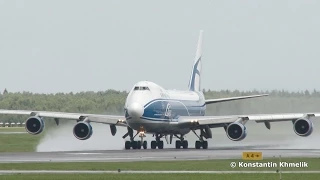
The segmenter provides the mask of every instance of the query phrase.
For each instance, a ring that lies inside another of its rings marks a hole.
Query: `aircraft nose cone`
[[[144,109],[142,105],[136,102],[135,102],[131,104],[127,107],[127,109],[129,116],[130,116],[134,118],[139,118],[143,115],[144,111]]]

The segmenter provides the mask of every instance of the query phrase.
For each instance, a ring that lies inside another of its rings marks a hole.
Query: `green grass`
[[[230,160],[204,160],[182,161],[159,161],[151,162],[153,161],[125,162],[58,162],[26,163],[0,163],[0,170],[115,170],[119,169],[124,170],[179,170],[214,171],[246,171],[251,170],[258,171],[262,170],[273,171],[275,172],[278,168],[230,168],[230,162],[236,161],[242,161],[240,160]],[[308,162],[309,168],[282,168],[283,171],[295,170],[304,171],[316,170],[320,170],[320,158],[286,158],[281,161],[292,162],[296,162],[303,161]],[[274,162],[278,162],[277,158],[273,159],[267,159],[258,162],[266,162],[270,161]]]
[[[34,152],[36,147],[39,142],[41,137],[43,136],[42,134],[38,135],[32,135],[25,133],[23,134],[0,134],[0,152]]]
[[[0,179],[7,180],[67,180],[65,179],[72,180],[86,180],[90,179],[101,180],[156,180],[160,179],[171,180],[195,180],[193,179],[202,180],[235,180],[233,179],[242,180],[279,180],[279,174],[21,174],[19,175],[1,175]],[[282,174],[282,180],[319,180],[319,174]]]
[[[26,132],[25,128],[23,127],[0,127],[0,132]]]

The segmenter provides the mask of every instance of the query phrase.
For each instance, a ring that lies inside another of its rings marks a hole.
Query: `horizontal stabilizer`
[[[259,97],[268,96],[268,94],[263,94],[259,95],[252,95],[248,96],[232,97],[227,98],[211,99],[205,100],[205,103],[208,104],[223,102],[230,101],[245,99],[254,98]]]

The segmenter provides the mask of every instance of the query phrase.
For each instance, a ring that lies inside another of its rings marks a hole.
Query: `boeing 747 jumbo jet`
[[[201,30],[198,43],[195,60],[193,66],[189,83],[189,87],[187,91],[167,90],[152,82],[146,81],[137,82],[130,91],[125,102],[124,112],[124,116],[119,116],[95,114],[89,114],[23,110],[0,110],[0,114],[10,114],[27,115],[31,116],[25,121],[25,128],[28,133],[35,135],[41,133],[44,128],[44,123],[43,118],[49,117],[54,119],[58,126],[60,118],[61,119],[78,121],[73,130],[74,136],[80,140],[84,140],[88,139],[92,136],[93,130],[90,123],[96,123],[109,124],[111,133],[114,137],[117,131],[117,126],[122,126],[127,128],[127,132],[123,137],[124,139],[129,136],[131,141],[125,141],[125,149],[147,149],[147,141],[144,141],[145,134],[153,134],[155,138],[151,143],[151,149],[163,149],[164,145],[162,138],[165,138],[168,143],[172,144],[173,136],[179,139],[175,143],[176,148],[188,149],[188,141],[184,139],[184,136],[192,131],[199,139],[195,144],[195,149],[208,149],[208,144],[206,140],[212,138],[211,128],[224,128],[227,136],[230,140],[237,141],[243,140],[247,134],[245,125],[247,122],[254,121],[258,123],[264,123],[269,130],[271,122],[288,121],[292,121],[294,132],[300,136],[309,136],[313,130],[313,124],[310,118],[320,116],[320,112],[316,113],[265,114],[259,115],[239,115],[217,116],[205,116],[206,105],[215,103],[266,96],[266,94],[216,99],[205,99],[200,87],[201,74],[202,38],[202,32]],[[140,138],[138,142],[135,139],[138,134]]]

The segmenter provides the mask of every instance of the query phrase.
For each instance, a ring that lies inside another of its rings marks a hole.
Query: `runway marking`
[[[67,153],[65,154],[74,155],[92,155],[105,154],[103,153]]]
[[[60,157],[58,158],[42,158],[36,159],[38,158],[30,159],[0,159],[0,165],[1,163],[20,162],[90,162],[94,161],[99,162],[99,161],[106,162],[110,161],[113,162],[117,162],[117,161],[121,162],[121,160],[155,160],[153,161],[162,160],[169,160],[167,161],[174,160],[192,160],[199,159],[197,160],[208,159],[206,158],[197,157],[191,158],[186,158],[182,159],[170,157],[103,157],[103,158],[99,160],[99,159],[87,157],[80,159],[73,159]]]
[[[26,134],[28,132],[0,132],[0,134]]]
[[[196,174],[200,173],[207,174],[272,174],[279,173],[276,171],[132,171],[128,170],[122,171],[121,170],[115,171],[88,171],[90,170],[85,171],[75,170],[71,171],[53,170],[0,170],[0,174],[4,175],[5,174],[80,174],[122,174],[120,173],[127,174],[159,174],[163,173],[170,174],[183,174],[187,173],[192,174]],[[306,173],[310,174],[311,173],[316,174],[320,174],[320,171],[283,171],[280,173],[289,174],[297,174]]]
[[[122,160],[126,160],[124,162],[128,161],[129,160],[148,160],[148,159],[157,161],[158,160],[180,160],[178,159],[179,158],[175,159],[171,157],[105,157],[99,160],[99,159],[87,157],[80,159],[73,159],[60,157],[58,158],[52,158],[54,159],[46,158],[42,158],[36,159],[38,158],[30,159],[18,159],[20,160],[14,159],[0,159],[0,164],[3,163],[10,163],[17,162],[21,163],[26,162],[24,163],[37,162],[93,162],[91,161],[97,162],[101,161],[102,162],[122,162]],[[182,159],[185,160],[195,160],[193,159]]]

